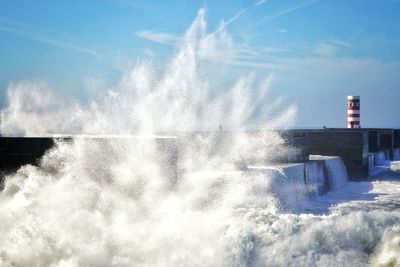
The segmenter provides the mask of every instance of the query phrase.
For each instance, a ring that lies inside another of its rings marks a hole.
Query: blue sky
[[[297,127],[346,127],[346,95],[351,94],[360,94],[362,103],[362,127],[400,127],[400,0],[306,0],[290,1],[286,0],[200,1],[189,1],[79,0],[60,1],[48,0],[1,0],[0,5],[0,106],[4,104],[5,91],[10,82],[25,80],[45,80],[62,94],[81,99],[87,98],[90,93],[86,88],[92,82],[110,86],[119,77],[127,62],[139,58],[150,58],[158,62],[165,62],[173,53],[176,40],[192,22],[200,8],[205,8],[209,30],[215,30],[223,20],[228,24],[227,28],[239,50],[237,57],[228,63],[234,73],[255,72],[258,76],[274,73],[273,96],[283,96],[288,103],[296,103],[298,107]]]

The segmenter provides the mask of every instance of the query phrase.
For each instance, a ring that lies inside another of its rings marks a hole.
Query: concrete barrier
[[[392,160],[395,161],[400,161],[400,148],[394,148],[392,154],[393,155]]]
[[[41,137],[0,137],[0,171],[5,173],[9,173],[15,171],[23,165],[30,164],[35,165],[39,163],[40,159],[48,149],[52,147],[54,144],[53,138]]]
[[[268,166],[263,165],[259,166],[248,166],[248,172],[255,172],[262,173],[271,183],[273,192],[277,197],[282,208],[292,210],[301,210],[305,199],[314,197],[326,194],[329,190],[338,190],[347,183],[348,179],[346,169],[343,162],[340,157],[330,156],[322,156],[312,155],[309,160],[303,163],[280,164]]]
[[[305,183],[308,190],[312,196],[316,196],[324,194],[330,190],[329,182],[324,162],[322,161],[306,161],[305,164],[304,173]]]
[[[159,172],[164,174],[169,180],[169,185],[174,186],[176,182],[178,173],[177,167],[178,157],[178,150],[175,136],[106,136],[102,136],[76,136],[72,137],[68,136],[52,137],[0,137],[0,191],[5,176],[10,173],[14,172],[22,166],[27,164],[36,165],[40,164],[41,159],[46,152],[57,144],[57,140],[68,142],[80,142],[87,145],[85,147],[97,147],[96,153],[104,153],[104,160],[116,160],[112,155],[113,149],[120,149],[124,147],[141,147],[142,151],[149,144],[153,144],[155,153],[154,160],[157,160],[160,169]],[[126,152],[131,152],[135,150],[129,151],[129,148]],[[138,151],[138,156],[141,156]]]
[[[369,153],[368,157],[369,157],[368,163],[369,177],[384,177],[388,175],[394,176],[394,172],[400,172],[400,149],[396,148],[390,151],[388,150],[379,151],[374,153]]]
[[[382,150],[384,151],[379,151],[374,153],[374,166],[390,166],[390,162],[389,151],[387,150]]]
[[[369,153],[368,156],[368,172],[369,176],[372,176],[374,174],[375,168],[375,153]]]
[[[287,164],[279,164],[268,166],[262,165],[252,166],[248,166],[248,171],[263,174],[271,185],[271,192],[276,198],[280,207],[284,210],[289,210],[294,211],[302,209],[304,201],[308,194],[304,181],[304,163],[291,163]]]
[[[348,181],[348,177],[346,168],[341,158],[336,156],[309,155],[309,159],[312,160],[319,161],[323,161],[325,166],[326,173],[329,181],[329,186],[330,190],[338,190],[345,185]]]

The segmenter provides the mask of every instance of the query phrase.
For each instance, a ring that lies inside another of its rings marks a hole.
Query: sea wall
[[[369,156],[369,163],[368,168],[369,172],[369,176],[373,177],[377,177],[387,175],[392,175],[395,173],[391,173],[390,170],[392,171],[399,172],[400,150],[400,148],[395,148],[391,150],[384,150],[373,153],[369,153],[368,158]]]
[[[330,190],[329,181],[326,170],[324,161],[312,160],[305,162],[304,177],[305,183],[308,188],[311,195],[315,196],[324,194]]]
[[[0,137],[0,189],[2,186],[3,180],[5,175],[17,171],[21,166],[29,164],[32,165],[39,165],[42,158],[48,150],[52,148],[59,142],[78,142],[82,147],[91,148],[98,153],[104,153],[104,160],[117,160],[112,156],[115,149],[127,148],[127,151],[132,151],[128,147],[137,147],[136,151],[144,150],[151,145],[155,152],[154,156],[158,163],[159,171],[170,180],[172,186],[176,181],[178,173],[177,167],[178,155],[178,150],[175,136],[136,137],[134,136],[79,136],[71,137],[65,136],[63,137]],[[138,156],[141,156],[139,152]]]
[[[294,130],[284,130],[279,132],[286,141],[285,145],[293,149],[293,153],[278,155],[272,153],[270,157],[263,162],[272,162],[288,163],[293,162],[305,164],[305,179],[312,183],[318,184],[318,192],[325,192],[330,189],[326,182],[312,180],[313,173],[321,173],[313,163],[307,163],[311,154],[339,156],[344,162],[350,179],[359,180],[367,179],[372,169],[377,166],[390,166],[389,160],[400,160],[400,130],[386,129],[298,129]],[[55,138],[51,137],[0,137],[0,174],[13,172],[23,165],[28,164],[37,165],[45,152],[55,144]],[[168,172],[170,177],[177,176],[180,170],[180,155],[187,144],[195,143],[193,138],[199,133],[180,133],[176,139],[160,138],[154,137],[157,141],[159,149],[163,172]],[[217,136],[213,140],[219,148],[229,147],[232,136],[236,133],[232,131],[219,131],[200,133],[206,136]],[[109,137],[94,137],[88,136],[87,139],[107,139],[120,140],[119,136]],[[242,170],[252,162],[237,162],[238,168]],[[139,138],[127,136],[122,138],[130,142]],[[249,131],[250,135],[262,135],[262,131]],[[67,140],[79,138],[80,137],[60,137],[56,138]],[[322,177],[320,174],[314,176]]]
[[[307,160],[310,154],[311,155],[339,156],[344,162],[347,168],[350,178],[354,180],[359,180],[366,179],[368,175],[367,167],[368,162],[369,142],[369,131],[362,129],[322,129],[316,130],[308,129],[297,129],[283,132],[283,136],[285,136],[288,141],[288,143],[298,148],[301,152],[300,159]]]
[[[28,164],[37,165],[40,159],[46,151],[54,145],[54,138],[40,137],[0,137],[0,170],[7,173],[12,172],[18,169],[22,165]]]
[[[387,150],[382,150],[384,151],[380,151],[373,153],[374,157],[374,166],[389,166],[390,164],[390,160],[389,151]]]
[[[324,171],[325,178],[327,177],[328,182],[330,191],[331,190],[338,190],[344,186],[348,181],[348,176],[347,171],[342,159],[340,157],[334,156],[311,155],[310,155],[309,159],[311,160],[324,162],[324,166],[325,172]]]
[[[330,156],[325,156],[311,155],[309,161],[302,163],[295,163],[271,165],[256,165],[248,166],[248,172],[253,172],[262,173],[266,178],[266,182],[272,183],[272,187],[279,200],[282,207],[288,209],[297,210],[302,208],[303,199],[323,195],[332,190],[338,190],[346,184],[348,180],[347,172],[342,160],[340,157]]]
[[[280,209],[294,211],[302,209],[304,201],[304,199],[308,197],[308,192],[305,185],[304,174],[305,163],[292,163],[290,164],[261,165],[248,166],[248,173],[252,175],[261,175],[265,176],[265,183],[269,184],[270,191],[275,197]]]
[[[395,161],[400,161],[400,148],[394,148],[392,152],[392,160]]]

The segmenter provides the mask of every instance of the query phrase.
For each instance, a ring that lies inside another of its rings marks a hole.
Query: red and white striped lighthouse
[[[346,128],[359,128],[361,127],[360,122],[360,97],[358,96],[348,96],[347,99],[347,121],[348,127]]]

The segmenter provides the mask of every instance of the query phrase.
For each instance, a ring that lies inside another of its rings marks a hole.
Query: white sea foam
[[[0,194],[0,266],[364,266],[368,264],[399,264],[398,228],[400,216],[399,205],[400,183],[396,181],[349,183],[323,197],[307,200],[304,186],[290,187],[289,179],[296,173],[253,171],[243,171],[245,165],[261,166],[294,152],[276,132],[265,130],[289,125],[295,111],[295,107],[289,107],[279,114],[270,109],[271,104],[266,98],[266,88],[254,88],[254,76],[241,77],[230,89],[213,92],[207,75],[203,72],[211,61],[227,58],[235,45],[223,29],[207,34],[203,9],[185,35],[174,57],[163,72],[157,74],[150,62],[140,62],[126,72],[121,82],[103,98],[83,105],[57,98],[43,88],[43,84],[26,82],[12,85],[8,93],[8,105],[1,113],[2,133],[23,135],[66,134],[94,135],[102,138],[78,138],[68,141],[58,140],[55,147],[44,156],[39,166],[25,166],[6,178],[4,190]],[[206,133],[181,134],[185,131],[218,130],[220,125],[232,131],[217,131]],[[263,131],[250,134],[242,129],[257,124]],[[137,136],[158,137],[161,131],[175,138],[137,138]],[[124,135],[124,138],[111,138],[110,135]],[[170,164],[176,160],[178,165]]]

